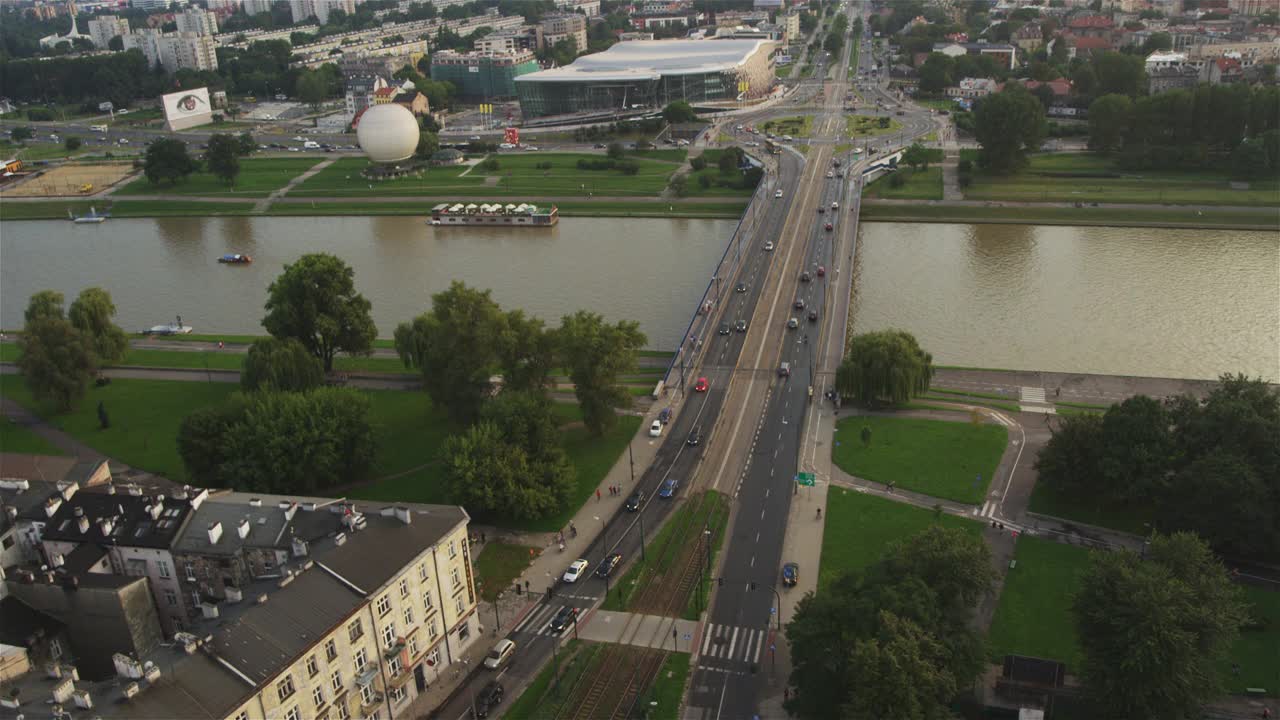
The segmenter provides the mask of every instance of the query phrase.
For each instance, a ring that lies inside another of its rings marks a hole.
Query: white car
[[[569,566],[562,578],[565,583],[574,583],[586,573],[589,563],[586,559],[578,559]]]
[[[662,421],[655,419],[652,423],[649,430],[649,437],[660,437],[662,433]]]
[[[774,197],[777,199],[781,199],[783,196],[783,190],[779,189],[775,191]]]
[[[130,113],[130,109],[120,109],[116,111],[116,114],[122,115],[126,115]]]
[[[774,250],[774,244],[772,241],[768,241],[764,244],[763,248],[765,251],[770,252]]]
[[[304,142],[304,138],[300,136],[295,136],[291,139],[296,142]]]
[[[825,176],[829,179],[834,178],[834,172],[832,171],[828,171]]]
[[[530,151],[538,151],[538,148],[535,146],[524,146],[523,150]]]
[[[499,144],[499,149],[507,149],[505,150],[515,149],[517,146],[511,143],[504,143]]]

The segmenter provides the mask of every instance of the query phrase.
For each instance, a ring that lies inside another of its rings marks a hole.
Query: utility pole
[[[633,443],[629,441],[628,450],[630,469],[631,482],[634,486],[635,481],[634,468],[634,460],[632,447]]]

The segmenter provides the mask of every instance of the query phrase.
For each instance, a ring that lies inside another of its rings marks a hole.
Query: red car
[[[697,380],[694,388],[695,392],[705,392],[709,389],[709,385],[708,380],[704,377],[702,377]]]
[[[833,227],[832,223],[826,223],[825,226],[825,230],[828,231],[832,231]]]
[[[823,266],[819,265],[816,271],[817,276],[821,277],[825,275],[825,266]]]

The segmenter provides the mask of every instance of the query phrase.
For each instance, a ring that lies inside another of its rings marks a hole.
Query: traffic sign
[[[810,472],[801,472],[796,477],[797,483],[804,486],[815,486],[816,480],[814,473]]]

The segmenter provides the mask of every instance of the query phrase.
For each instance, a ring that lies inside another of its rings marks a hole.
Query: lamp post
[[[632,447],[633,443],[629,441],[628,450],[630,469],[631,482],[634,486],[635,481],[634,468],[634,460]]]

